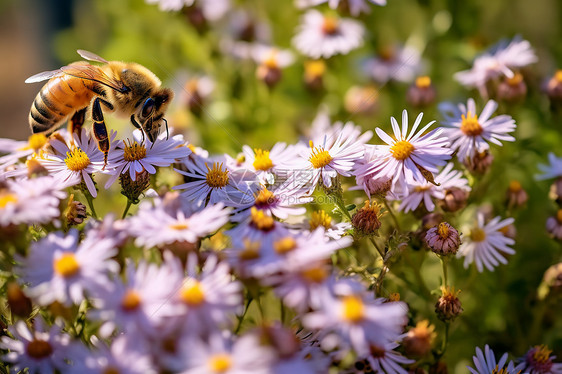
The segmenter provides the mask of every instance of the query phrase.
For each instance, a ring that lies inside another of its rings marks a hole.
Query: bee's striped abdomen
[[[91,89],[93,83],[88,81],[68,75],[62,75],[51,79],[41,88],[32,105],[29,116],[29,123],[33,133],[44,132],[52,130],[69,116],[89,105],[94,93]]]

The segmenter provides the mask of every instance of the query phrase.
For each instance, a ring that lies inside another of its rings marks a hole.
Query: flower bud
[[[504,78],[499,84],[497,88],[497,98],[508,103],[516,103],[522,101],[525,97],[527,93],[527,87],[522,74],[516,72],[513,77],[509,78]]]
[[[69,226],[81,224],[87,217],[87,213],[86,206],[79,201],[74,200],[74,194],[71,194],[68,202],[67,207],[64,213],[64,217],[65,217]]]
[[[544,88],[544,90],[549,98],[551,102],[552,106],[556,107],[562,104],[562,70],[558,70],[547,83]]]
[[[457,230],[446,222],[441,222],[439,225],[428,230],[425,239],[428,246],[433,252],[439,255],[443,255],[456,254],[461,243],[460,236]]]
[[[416,327],[409,330],[405,338],[403,339],[402,344],[408,357],[422,357],[429,353],[436,335],[434,326],[429,324],[429,320],[424,320],[417,323]]]
[[[426,76],[419,76],[415,81],[409,88],[406,95],[406,101],[411,105],[418,108],[430,106],[435,101],[436,95],[436,91],[431,81],[430,77]]]
[[[548,218],[546,222],[546,227],[547,231],[554,239],[558,240],[562,240],[562,209],[559,209],[556,214],[556,215]]]
[[[323,77],[325,73],[326,69],[326,63],[322,60],[312,60],[310,61],[306,61],[304,65],[305,70],[304,75],[304,82],[307,88],[311,91],[320,91],[324,88]]]
[[[481,175],[486,173],[490,168],[494,158],[489,152],[490,151],[486,150],[482,152],[477,152],[472,158],[466,161],[463,161],[463,164],[468,168],[470,172]]]
[[[523,189],[519,181],[512,180],[510,183],[506,193],[507,206],[511,208],[515,208],[523,206],[527,202],[528,198],[527,192]]]
[[[374,202],[371,203],[366,199],[364,206],[358,210],[352,217],[351,221],[354,228],[358,234],[368,236],[377,234],[380,227],[381,223],[380,219],[382,215],[381,210],[381,205]]]
[[[25,318],[29,317],[32,311],[32,305],[31,301],[24,293],[20,287],[16,282],[10,282],[7,286],[7,298],[8,304],[12,313],[20,317]]]
[[[145,170],[141,171],[143,172],[137,173],[134,182],[131,178],[128,172],[120,174],[120,182],[122,189],[121,193],[129,199],[132,203],[137,204],[139,201],[139,197],[150,185],[150,177],[149,173]]]
[[[26,165],[28,170],[28,178],[31,178],[39,176],[44,176],[49,174],[47,169],[35,158],[34,157],[26,161]]]
[[[264,63],[259,65],[256,72],[256,75],[258,79],[263,81],[269,88],[273,88],[282,78],[282,71],[278,66],[269,64],[268,65],[267,61]]]
[[[461,290],[455,291],[453,287],[442,287],[442,296],[438,300],[435,306],[435,311],[439,319],[445,322],[449,322],[452,321],[463,312],[463,309],[460,301],[457,297]]]
[[[469,192],[463,189],[457,187],[453,187],[446,190],[444,199],[440,200],[440,205],[443,210],[447,212],[455,212],[465,207],[467,201],[469,196]]]
[[[359,87],[361,86],[353,86],[345,93],[344,106],[347,112],[354,114],[358,113],[363,114],[371,114],[377,109],[379,93],[375,87],[371,86]]]

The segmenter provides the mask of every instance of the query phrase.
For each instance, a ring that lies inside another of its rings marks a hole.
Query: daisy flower
[[[363,189],[369,198],[370,199],[372,195],[386,197],[388,193],[389,198],[397,200],[400,198],[391,191],[392,181],[391,177],[383,176],[381,177],[377,172],[368,172],[371,168],[372,163],[377,162],[379,158],[380,146],[367,144],[364,148],[364,157],[357,161],[353,173],[356,179],[356,186],[350,188],[350,190],[358,190]]]
[[[352,16],[357,16],[361,13],[369,13],[370,9],[368,4],[372,4],[381,6],[385,6],[387,2],[386,0],[350,0],[344,1],[345,5],[349,7],[349,11]],[[343,1],[339,0],[296,0],[296,5],[300,8],[304,8],[318,5],[327,2],[332,9],[337,9],[341,2]]]
[[[198,262],[196,253],[189,253],[187,264],[187,276],[176,277],[176,281],[167,286],[174,292],[157,312],[158,316],[173,318],[191,334],[197,334],[201,336],[231,325],[232,317],[241,310],[243,301],[241,284],[232,280],[228,264],[224,262],[219,262],[216,256],[208,256],[199,274],[196,270]],[[183,268],[180,261],[168,254],[166,259],[174,274],[183,276]]]
[[[440,128],[424,134],[435,121],[432,121],[416,133],[422,119],[423,113],[418,115],[411,130],[408,135],[408,115],[405,109],[402,114],[402,127],[401,130],[395,118],[391,116],[391,121],[394,137],[390,136],[378,127],[375,133],[387,144],[375,148],[376,156],[372,162],[364,165],[356,170],[356,175],[369,175],[374,174],[381,178],[387,178],[392,179],[392,186],[397,187],[401,191],[407,191],[409,186],[433,180],[433,173],[437,173],[438,167],[444,165],[450,157],[451,151],[448,147],[448,140],[441,136],[443,130]]]
[[[502,231],[515,221],[513,218],[502,220],[499,216],[492,219],[489,223],[485,224],[483,215],[479,214],[477,218],[477,226],[472,228],[469,235],[466,236],[457,253],[457,257],[465,256],[464,267],[467,268],[469,264],[475,262],[479,272],[482,272],[485,266],[490,272],[500,263],[507,264],[507,259],[500,253],[513,254],[516,252],[508,246],[515,244],[514,240],[504,235]]]
[[[127,140],[119,143],[115,149],[109,154],[108,163],[112,170],[110,179],[106,183],[105,188],[109,188],[120,175],[128,172],[132,181],[135,181],[137,174],[145,170],[150,174],[155,174],[157,169],[154,167],[166,167],[189,156],[192,152],[186,145],[183,135],[177,135],[168,138],[166,133],[160,134],[153,144],[146,138],[144,142],[142,140],[144,136],[139,129],[133,131],[133,141]]]
[[[286,182],[295,186],[304,186],[308,191],[312,192],[320,182],[329,189],[332,185],[332,181],[337,175],[350,176],[356,160],[363,157],[364,149],[363,144],[358,141],[347,133],[342,132],[331,145],[326,135],[322,143],[316,144],[312,141],[309,142],[310,148],[301,150],[298,160],[295,161],[294,172]]]
[[[205,342],[189,339],[179,344],[180,350],[177,360],[179,365],[183,366],[182,374],[270,374],[274,358],[273,352],[268,348],[262,346],[258,338],[255,334],[247,334],[235,339],[214,334]]]
[[[475,102],[471,97],[465,105],[460,103],[457,107],[450,103],[444,103],[439,106],[440,111],[444,117],[443,125],[448,128],[444,129],[444,134],[448,137],[451,143],[451,148],[457,152],[457,156],[460,161],[464,163],[469,162],[477,154],[489,150],[489,142],[502,146],[501,141],[515,141],[515,138],[507,134],[514,131],[516,127],[515,122],[511,116],[507,115],[501,115],[491,118],[498,106],[494,100],[489,100],[479,116],[477,115]]]
[[[95,307],[90,314],[92,318],[105,322],[100,329],[101,336],[108,336],[116,330],[127,333],[137,331],[154,336],[161,330],[159,328],[162,322],[162,317],[156,312],[171,298],[172,290],[169,285],[177,281],[178,276],[173,273],[168,261],[164,261],[161,266],[141,261],[136,267],[132,261],[127,263],[125,282],[118,278],[107,287],[96,291],[92,296],[92,302]]]
[[[446,191],[452,188],[457,188],[467,192],[471,190],[466,179],[462,177],[463,173],[457,170],[452,170],[454,164],[449,162],[435,178],[436,185],[428,182],[412,185],[410,186],[408,191],[400,204],[399,209],[405,213],[416,210],[422,203],[428,212],[434,212],[435,205],[432,199],[441,200],[445,198]]]
[[[11,351],[2,357],[2,361],[12,364],[11,368],[16,372],[24,371],[25,367],[31,373],[52,373],[56,371],[65,372],[83,372],[82,363],[86,357],[87,351],[83,346],[73,342],[68,334],[63,333],[61,328],[55,325],[48,329],[40,314],[33,319],[33,329],[29,329],[24,321],[17,321],[15,325],[8,328],[15,340],[6,336],[0,337],[0,349]]]
[[[41,305],[48,305],[55,301],[68,305],[72,303],[79,304],[84,298],[84,291],[92,291],[100,287],[106,287],[111,283],[108,277],[108,273],[118,273],[119,265],[111,259],[117,252],[114,248],[112,240],[108,239],[100,240],[94,237],[87,237],[78,245],[78,231],[72,228],[66,236],[60,232],[51,233],[39,241],[32,244],[28,256],[24,258],[18,257],[19,265],[16,272],[21,276],[23,283],[28,284],[27,294],[33,298]]]
[[[515,374],[521,371],[515,370],[513,361],[507,362],[508,354],[505,352],[497,363],[494,352],[486,344],[485,349],[485,354],[478,346],[476,349],[476,354],[477,355],[473,356],[474,368],[466,366],[472,374],[492,374],[501,372],[507,374]]]
[[[195,243],[200,239],[214,232],[228,222],[229,211],[225,209],[222,203],[207,206],[200,211],[192,214],[186,214],[185,210],[179,209],[171,212],[165,210],[160,207],[154,207],[148,202],[140,206],[137,214],[128,219],[128,223],[127,230],[130,236],[135,238],[135,244],[140,247],[157,247],[174,243]]]
[[[21,159],[37,153],[44,148],[49,142],[48,138],[43,133],[37,133],[30,136],[27,141],[18,141],[10,139],[0,139],[0,153],[8,153],[5,155],[0,157],[0,170],[5,170],[8,166],[12,166]]]
[[[303,17],[301,26],[299,26],[297,35],[293,39],[293,43],[297,50],[309,57],[316,59],[323,57],[328,58],[337,54],[346,54],[359,47],[363,44],[364,28],[360,22],[351,19],[341,18],[325,15],[315,10],[309,10]]]
[[[60,190],[61,186],[59,181],[50,176],[37,177],[39,178],[14,180],[10,179],[6,180],[3,187],[0,181],[0,226],[6,226],[10,224],[19,224],[24,223],[29,224],[46,223],[51,221],[56,222],[61,214],[59,207],[61,200],[67,197],[66,192]]]
[[[336,333],[344,344],[352,347],[359,356],[369,356],[371,346],[384,346],[390,342],[398,340],[408,319],[407,315],[408,310],[404,302],[391,302],[383,303],[382,299],[373,299],[372,294],[359,290],[360,284],[355,283],[342,282],[335,286],[336,294],[322,294],[322,306],[319,310],[307,314],[302,317],[303,324],[306,328],[320,330],[322,335],[326,336],[332,331]]]
[[[253,196],[253,201],[243,205],[235,211],[232,221],[239,222],[247,219],[251,214],[251,207],[255,207],[256,209],[266,211],[272,216],[282,220],[287,219],[290,215],[297,216],[302,215],[306,212],[306,208],[296,206],[312,201],[312,197],[308,197],[304,196],[304,191],[297,189],[290,189],[284,185],[275,189],[269,189],[263,185]]]
[[[252,148],[246,145],[245,144],[242,148],[245,159],[245,163],[255,171],[259,181],[262,183],[271,185],[275,183],[275,178],[276,174],[282,174],[291,169],[294,162],[294,156],[295,150],[294,146],[287,146],[287,143],[277,142],[269,151],[261,148]]]
[[[383,84],[389,81],[412,82],[421,69],[421,59],[420,52],[415,48],[407,46],[397,46],[389,46],[381,51],[380,55],[367,60],[364,65],[364,69],[367,74],[377,82]]]
[[[54,148],[57,153],[53,154],[43,153],[39,161],[49,172],[55,178],[61,182],[61,185],[65,187],[74,186],[84,182],[91,196],[95,198],[98,194],[91,175],[96,172],[102,172],[104,169],[104,155],[99,149],[95,140],[89,137],[88,133],[82,128],[80,135],[72,134],[73,140],[65,143],[56,138],[50,139],[50,145]],[[111,130],[109,143],[110,142],[112,148],[115,141],[116,132]]]
[[[555,153],[549,152],[548,157],[549,165],[543,164],[539,164],[538,167],[543,174],[541,175],[537,175],[534,177],[538,180],[543,180],[562,177],[562,158],[556,157]]]
[[[98,341],[93,344],[98,350],[89,354],[84,363],[92,373],[109,373],[132,374],[154,374],[158,372],[152,362],[147,344],[143,339],[136,339],[135,334],[128,333],[127,335],[120,335],[113,340],[110,348],[106,347],[102,342]],[[88,373],[88,371],[83,372]]]
[[[216,21],[222,18],[230,10],[231,6],[230,0],[203,0],[205,1],[197,0],[146,0],[147,3],[152,4],[158,4],[161,11],[178,11],[185,7],[189,7],[196,6],[200,7],[206,20]]]
[[[294,225],[291,228],[295,233],[302,232],[306,234],[313,232],[319,227],[323,228],[326,238],[330,238],[335,240],[339,239],[347,233],[352,228],[352,224],[348,222],[335,222],[331,216],[323,210],[312,211],[309,219],[300,224]]]
[[[400,344],[393,342],[388,342],[382,345],[374,345],[370,347],[370,354],[362,359],[363,361],[355,364],[355,367],[362,364],[366,370],[368,362],[372,372],[377,373],[387,373],[406,374],[410,372],[401,366],[402,365],[414,364],[415,360],[409,359],[394,350]]]
[[[455,79],[467,88],[476,88],[480,89],[481,93],[485,93],[485,86],[488,81],[503,76],[509,78],[513,78],[515,74],[513,69],[519,69],[536,62],[538,59],[530,43],[526,40],[522,39],[518,36],[510,41],[506,40],[501,41],[486,52],[476,58],[471,69],[459,72],[454,75]]]
[[[192,203],[196,206],[201,207],[210,204],[215,204],[221,202],[228,206],[238,206],[252,200],[253,193],[257,188],[256,178],[253,172],[246,170],[238,170],[234,171],[226,166],[224,158],[216,159],[196,156],[186,160],[184,163],[188,171],[173,169],[188,178],[189,182],[173,187],[176,190],[184,190],[181,194],[183,198]]]
[[[553,351],[542,345],[531,347],[523,357],[517,360],[519,362],[513,372],[521,372],[533,374],[558,374],[562,373],[562,363],[554,363],[555,355],[551,355]]]

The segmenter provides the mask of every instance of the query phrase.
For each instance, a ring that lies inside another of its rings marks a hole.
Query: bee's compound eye
[[[147,118],[148,117],[153,113],[155,104],[154,100],[152,98],[148,98],[143,105],[142,111],[141,114],[143,118]]]

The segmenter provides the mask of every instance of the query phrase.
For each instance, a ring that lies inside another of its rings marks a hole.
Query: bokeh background
[[[453,73],[467,68],[478,53],[503,38],[519,35],[531,42],[540,60],[524,73],[529,92],[523,104],[500,107],[517,121],[516,143],[492,150],[496,159],[492,169],[473,193],[472,199],[483,202],[505,215],[505,190],[511,180],[518,180],[529,193],[529,201],[521,210],[509,212],[516,218],[517,235],[516,254],[494,272],[477,273],[474,268],[463,269],[461,260],[453,261],[453,284],[460,288],[465,313],[452,327],[450,344],[446,357],[450,368],[463,373],[476,347],[489,344],[498,352],[510,351],[515,357],[524,354],[531,345],[546,344],[562,358],[562,310],[560,300],[541,299],[541,283],[545,269],[562,259],[562,246],[548,237],[544,227],[546,218],[556,212],[556,205],[548,198],[549,182],[536,182],[537,164],[545,161],[550,150],[562,157],[562,119],[550,111],[548,99],[541,91],[542,83],[562,65],[562,2],[555,0],[476,0],[472,1],[438,0],[388,0],[387,7],[373,7],[371,14],[361,17],[369,32],[363,47],[345,56],[337,56],[328,61],[324,92],[312,93],[303,86],[304,57],[297,57],[296,63],[284,70],[280,83],[272,91],[256,78],[254,62],[236,60],[220,51],[221,40],[230,34],[228,24],[209,24],[207,30],[196,30],[183,12],[166,13],[140,0],[58,1],[0,0],[0,138],[26,139],[30,134],[27,119],[29,108],[41,85],[23,83],[26,78],[40,71],[51,70],[78,59],[77,49],[91,50],[109,60],[135,61],[148,67],[176,92],[176,97],[167,117],[171,126],[187,135],[191,142],[212,152],[226,152],[235,157],[243,144],[266,149],[278,141],[294,142],[310,124],[321,105],[326,105],[333,119],[352,120],[367,130],[380,126],[388,130],[390,115],[398,116],[403,108],[418,113],[405,102],[406,84],[390,84],[378,88],[377,111],[365,116],[345,109],[343,98],[350,86],[369,84],[369,78],[360,71],[361,61],[390,44],[407,42],[422,50],[424,73],[430,76],[437,89],[438,101],[463,101],[478,94],[467,91],[452,79]],[[269,25],[272,44],[289,49],[301,12],[290,1],[234,1],[234,7],[246,9],[256,19]],[[207,74],[215,80],[216,86],[201,115],[189,113],[182,94],[187,76]],[[439,325],[429,305],[415,295],[421,290],[403,287],[400,278],[413,278],[407,266],[397,264],[389,283],[417,312]],[[430,289],[438,289],[440,269],[438,261],[418,263]],[[130,131],[130,125],[109,116],[106,120],[110,127]],[[436,106],[425,108],[425,119],[440,119]],[[412,260],[417,264],[418,254],[414,253]]]

